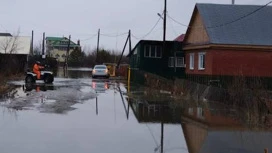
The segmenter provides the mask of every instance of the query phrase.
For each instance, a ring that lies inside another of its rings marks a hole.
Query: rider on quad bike
[[[48,65],[42,66],[40,62],[38,61],[36,61],[33,67],[32,73],[31,71],[27,71],[26,74],[25,82],[28,83],[35,83],[37,79],[38,80],[44,80],[45,83],[52,83],[54,80],[54,76],[52,71],[50,71],[46,70],[46,66],[48,68],[49,66]]]
[[[44,69],[44,65],[43,67],[39,61],[36,61],[36,62],[33,67],[33,72],[37,75],[37,79],[40,79],[41,75],[41,71],[40,73],[41,69]]]

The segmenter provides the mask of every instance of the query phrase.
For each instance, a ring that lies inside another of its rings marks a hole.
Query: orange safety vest
[[[33,71],[33,72],[37,72],[40,71],[40,66],[38,64],[34,64]]]

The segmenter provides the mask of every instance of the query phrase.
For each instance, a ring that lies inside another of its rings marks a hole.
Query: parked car
[[[101,77],[109,78],[110,76],[108,69],[106,65],[95,65],[92,71],[92,78]]]

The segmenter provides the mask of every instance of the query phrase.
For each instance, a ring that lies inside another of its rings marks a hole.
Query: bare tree
[[[8,75],[12,73],[16,73],[23,69],[23,68],[19,66],[22,66],[22,61],[15,55],[20,49],[20,41],[19,37],[20,31],[19,28],[16,33],[12,36],[7,36],[3,38],[1,38],[0,46],[0,50],[2,50],[5,56],[2,56],[1,59],[0,64],[1,62],[1,69],[0,69],[2,72],[0,73],[4,73]]]
[[[19,42],[20,44],[19,39],[20,29],[18,29],[16,33],[12,36],[7,36],[0,44],[0,49],[4,51],[5,54],[13,54],[17,52],[20,49]]]
[[[38,41],[40,42],[37,44],[36,43],[33,50],[33,54],[36,55],[41,55],[42,53],[42,41]]]

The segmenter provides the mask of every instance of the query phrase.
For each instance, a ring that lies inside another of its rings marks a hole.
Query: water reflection
[[[163,94],[163,92],[154,89],[146,88],[141,92],[137,91],[138,87],[134,91],[132,86],[131,94],[127,98],[128,105],[128,109],[127,110],[125,106],[125,111],[129,113],[129,108],[130,106],[137,120],[140,124],[146,124],[153,138],[156,143],[156,147],[154,147],[154,152],[162,152],[160,153],[167,152],[184,150],[188,150],[185,147],[179,146],[168,148],[164,148],[165,146],[165,139],[164,137],[169,133],[165,133],[165,125],[172,124],[180,125],[181,119],[180,120],[181,112],[182,108],[180,104],[175,103],[173,98],[168,94]],[[160,125],[160,139],[159,144],[156,140],[152,133],[152,132],[149,127],[148,124],[153,124],[155,123],[159,123]]]
[[[23,89],[26,93],[27,92],[34,90],[37,92],[51,90],[55,90],[54,86],[51,84],[43,84],[45,83],[39,84],[27,83],[23,85]]]
[[[17,110],[22,110],[35,109],[40,112],[49,113],[65,114],[68,112],[76,109],[74,105],[78,103],[83,103],[83,102],[96,97],[95,93],[91,91],[92,87],[83,82],[78,82],[75,80],[65,80],[65,86],[60,83],[55,83],[59,85],[57,87],[53,84],[36,83],[34,84],[24,84],[21,86],[19,86],[15,89],[6,97],[0,100],[0,104],[5,107]],[[74,85],[77,84],[77,86]]]
[[[182,127],[185,139],[190,153],[203,153],[205,152],[216,153],[220,152],[225,153],[234,152],[245,153],[262,152],[266,148],[271,149],[272,143],[272,128],[265,125],[265,121],[263,124],[252,124],[252,119],[248,116],[252,116],[254,112],[246,112],[236,107],[228,106],[218,102],[210,102],[208,103],[201,103],[198,105],[188,105],[183,109],[182,122]],[[262,120],[262,118],[257,118],[257,120]]]
[[[91,76],[92,69],[90,68],[69,68],[66,70],[62,68],[59,68],[56,76],[58,77],[65,78],[90,78]]]
[[[92,79],[92,87],[96,92],[97,93],[103,93],[110,88],[110,84],[109,80],[105,79]]]
[[[170,96],[164,96],[162,99],[162,92],[155,89],[145,89],[141,92],[132,88],[131,93],[129,94],[127,100],[137,120],[140,124],[145,123],[161,123],[161,143],[153,150],[163,152],[167,152],[167,150],[163,148],[164,142],[164,126],[168,124],[180,124],[189,153],[204,153],[208,152],[213,153],[219,153],[217,152],[227,153],[231,152],[236,153],[249,153],[262,152],[266,149],[272,149],[272,117],[269,111],[269,108],[265,108],[262,106],[257,108],[253,106],[248,108],[232,105],[231,106],[220,102],[196,102],[192,100],[182,100],[176,101]]]
[[[230,106],[219,102],[197,102],[186,99],[182,99],[178,100],[167,92],[137,85],[132,85],[128,93],[127,88],[123,83],[101,79],[82,78],[78,79],[56,78],[56,81],[51,85],[42,84],[24,85],[23,81],[13,93],[0,104],[7,110],[30,109],[39,111],[13,111],[19,115],[18,123],[8,124],[1,134],[6,138],[18,139],[17,149],[7,147],[13,140],[7,141],[1,139],[0,147],[11,152],[18,152],[22,148],[29,145],[25,140],[33,141],[34,152],[53,152],[59,150],[64,150],[63,152],[98,152],[118,152],[122,153],[131,152],[161,152],[218,153],[237,152],[241,153],[262,152],[266,148],[271,150],[272,142],[271,118],[268,109],[250,108],[243,108],[234,106]],[[53,150],[44,149],[42,150],[45,140]],[[80,74],[77,74],[73,77],[84,77]],[[32,129],[30,133],[24,134],[28,129]],[[36,141],[36,136],[40,137],[41,141]],[[22,149],[22,152],[30,152],[26,149]],[[48,133],[43,133],[39,131],[49,131]],[[11,130],[16,126],[17,130]],[[75,144],[74,146],[66,145],[68,144]],[[57,114],[67,114],[65,115],[55,115]],[[62,133],[61,137],[58,133]],[[44,115],[44,112],[49,114]]]

